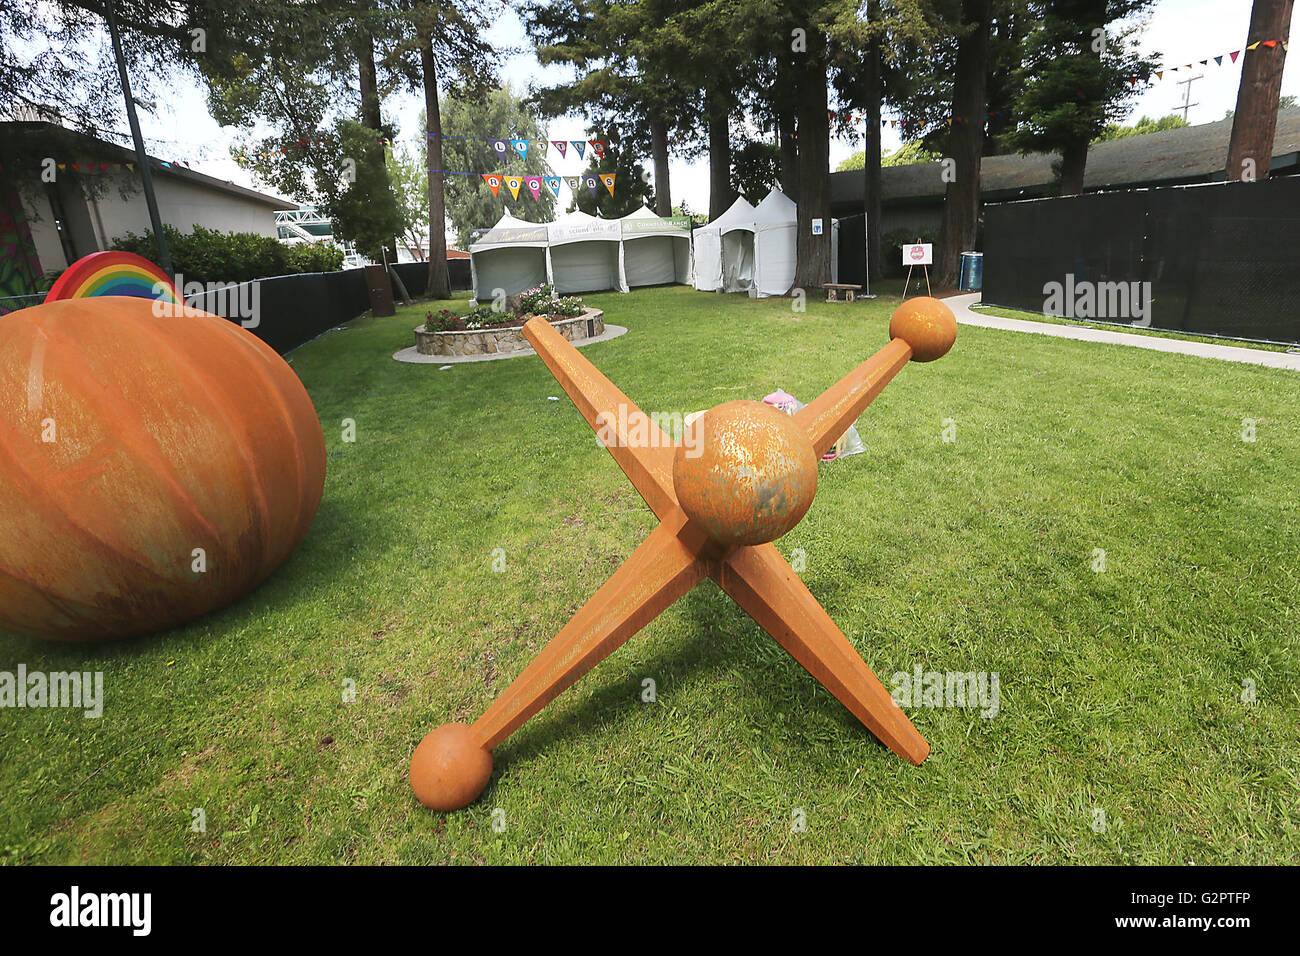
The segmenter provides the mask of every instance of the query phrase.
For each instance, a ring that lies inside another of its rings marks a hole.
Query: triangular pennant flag
[[[1223,57],[1222,55],[1221,55],[1214,58],[1217,66],[1221,66]]]
[[[602,174],[601,178],[610,195],[613,196],[614,192],[616,178],[616,174]]]
[[[1208,59],[1200,61],[1200,65],[1204,66],[1208,65]]]
[[[519,192],[523,182],[522,177],[512,176],[508,176],[503,178],[507,187],[511,192],[512,196],[517,200],[519,197]]]
[[[564,141],[551,141],[551,146],[558,150],[558,151],[563,159],[566,155],[567,143]]]
[[[1241,51],[1239,49],[1238,51],[1234,51],[1229,54],[1232,62],[1235,64],[1239,55]]]
[[[60,170],[64,170],[67,168],[66,164],[62,163],[58,163],[56,167]]]
[[[529,176],[531,177],[526,177],[525,182],[535,202],[540,200],[540,191],[542,187],[542,181],[540,177]]]
[[[529,144],[526,139],[511,139],[510,144],[514,150],[519,154],[521,158],[526,159]]]
[[[1136,86],[1137,82],[1137,78],[1135,77],[1130,77],[1129,80],[1131,86]]]
[[[501,177],[497,174],[485,173],[481,176],[489,186],[494,197],[497,197],[500,188],[502,183]]]
[[[1155,74],[1158,80],[1163,79],[1164,71],[1157,71],[1156,74]]]
[[[585,179],[585,184],[587,187],[593,198],[595,198],[597,194],[597,190],[598,182],[595,176],[587,176]]]
[[[1255,44],[1248,45],[1246,49],[1252,51],[1257,49],[1260,45],[1260,41],[1257,41]]]
[[[605,155],[605,141],[592,139],[589,142],[594,152],[598,158],[603,159]]]
[[[1271,40],[1267,41],[1263,41],[1262,45],[1267,48],[1272,49],[1277,45],[1279,41],[1275,40]]]
[[[584,156],[586,143],[579,141],[571,141],[576,153],[581,160]]]
[[[504,160],[506,158],[508,150],[508,145],[505,140],[495,139],[490,141],[493,149],[497,154],[499,158]]]
[[[543,177],[544,184],[554,197],[558,200],[560,191],[561,179],[558,177]]]
[[[534,148],[544,155],[548,144],[546,140],[535,140],[533,143]]]
[[[576,192],[581,186],[581,177],[575,176],[564,177],[564,182],[572,191]]]

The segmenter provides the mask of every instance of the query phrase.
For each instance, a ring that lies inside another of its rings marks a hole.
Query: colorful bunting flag
[[[542,182],[541,177],[531,176],[525,178],[525,182],[534,200],[534,201],[540,201],[540,193],[542,186]]]
[[[576,192],[580,187],[582,183],[581,177],[575,176],[568,176],[563,178],[565,183],[572,191]]]
[[[506,176],[503,180],[510,191],[514,199],[518,200],[520,191],[523,181],[521,177],[513,176]]]
[[[614,192],[616,176],[615,174],[602,174],[601,179],[604,185],[607,189],[610,195],[613,196]]]
[[[593,151],[599,159],[603,159],[605,155],[605,141],[593,139],[589,141]]]
[[[1214,58],[1217,66],[1221,66],[1222,64],[1223,56],[1221,55]]]
[[[580,159],[584,158],[585,148],[586,144],[581,141],[571,141],[576,153]]]
[[[563,159],[566,155],[567,143],[564,141],[551,141],[551,146],[558,150],[558,151]]]
[[[506,158],[508,150],[508,143],[504,140],[497,139],[490,141],[493,149],[498,155],[499,158],[503,160]]]
[[[486,173],[481,175],[492,191],[493,197],[497,197],[502,182],[500,176],[496,174]]]
[[[526,159],[529,143],[527,139],[511,139],[510,145],[522,159]]]
[[[1256,50],[1260,45],[1259,40],[1256,43],[1248,45],[1245,49],[1252,51]]]
[[[1231,61],[1235,64],[1241,51],[1240,50],[1234,51],[1230,53]]]
[[[548,176],[543,178],[546,188],[550,191],[554,198],[558,199],[560,194],[561,178]]]
[[[585,179],[585,183],[594,200],[597,194],[598,181],[595,176],[587,176]]]

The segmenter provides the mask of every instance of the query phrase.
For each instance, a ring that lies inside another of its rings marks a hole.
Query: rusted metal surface
[[[324,488],[325,450],[320,425],[304,387],[283,359],[253,335],[225,319],[192,309],[154,316],[154,301],[120,296],[54,301],[0,317],[0,628],[50,639],[81,641],[103,640],[162,630],[230,603],[261,583],[297,547],[315,515]]]
[[[472,726],[446,725],[428,734],[413,755],[410,776],[415,795],[428,807],[446,811],[470,804],[488,783],[492,750],[554,698],[704,578],[711,577],[893,752],[918,765],[928,756],[929,746],[771,542],[794,527],[812,504],[817,482],[817,460],[915,353],[934,359],[950,348],[957,332],[954,318],[942,303],[932,300],[891,323],[891,342],[793,418],[760,403],[743,401],[720,404],[695,421],[682,444],[675,447],[656,426],[641,443],[626,441],[629,423],[648,425],[650,419],[542,319],[530,320],[523,331],[588,422],[600,433],[612,413],[620,424],[606,446],[660,520],[658,527]]]

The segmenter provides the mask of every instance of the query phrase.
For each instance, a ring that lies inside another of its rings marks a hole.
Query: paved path
[[[1083,341],[1115,344],[1166,352],[1287,369],[1300,370],[1300,354],[1184,340],[1170,337],[1143,335],[1109,330],[1007,318],[972,311],[970,306],[980,302],[980,293],[951,296],[944,300],[952,309],[959,323],[989,328],[1046,335]]]

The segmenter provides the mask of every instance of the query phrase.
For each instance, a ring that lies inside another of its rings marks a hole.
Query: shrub
[[[222,232],[197,225],[187,234],[165,224],[163,230],[168,246],[174,272],[187,282],[212,283],[242,282],[304,272],[335,271],[342,266],[342,252],[328,243],[314,243],[290,248],[274,238],[253,233]],[[135,253],[156,262],[157,250],[152,230],[140,235],[130,232],[114,240],[112,248]]]
[[[440,332],[449,330],[459,317],[448,309],[441,309],[437,313],[431,312],[427,313],[424,329],[428,333]]]
[[[288,263],[292,272],[299,273],[309,273],[338,271],[342,269],[344,254],[341,248],[327,241],[311,242],[287,247]]]
[[[581,314],[584,310],[581,298],[576,296],[568,297],[557,296],[552,285],[547,284],[540,287],[528,290],[520,294],[520,314],[547,315],[561,317],[573,317]]]

